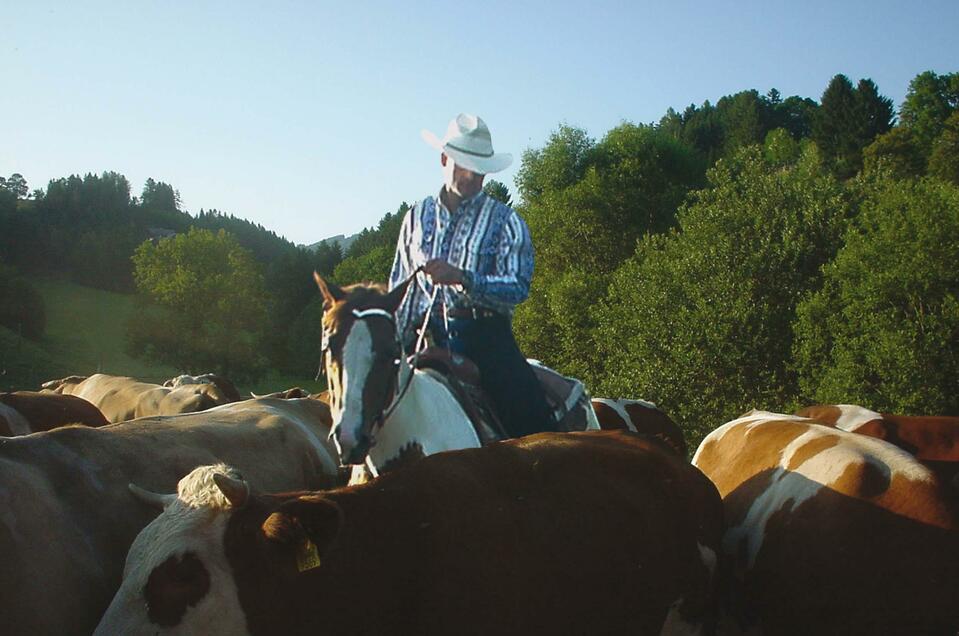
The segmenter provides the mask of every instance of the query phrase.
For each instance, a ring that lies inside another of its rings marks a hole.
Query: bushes
[[[938,180],[900,181],[885,175],[862,184],[861,210],[834,262],[825,268],[825,286],[808,297],[798,308],[795,357],[803,391],[809,400],[824,402],[858,402],[879,410],[910,413],[959,413],[959,394],[956,390],[959,364],[959,187]]]
[[[35,341],[41,340],[46,327],[46,316],[45,305],[41,296],[32,286],[18,276],[12,268],[0,265],[0,325],[5,326],[13,332]]]
[[[711,429],[753,407],[781,410],[796,399],[799,385],[789,367],[794,309],[804,293],[819,286],[821,265],[829,261],[838,250],[849,207],[841,185],[821,168],[815,146],[809,146],[796,163],[784,166],[764,159],[762,149],[754,145],[719,163],[709,173],[711,188],[700,191],[679,213],[680,228],[666,235],[645,237],[634,255],[616,272],[606,301],[597,311],[597,339],[608,370],[593,393],[653,400],[666,410],[695,441]]]

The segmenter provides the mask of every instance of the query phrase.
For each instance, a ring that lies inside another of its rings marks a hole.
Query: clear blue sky
[[[58,177],[110,170],[126,175],[136,196],[149,176],[178,188],[186,211],[214,208],[261,224],[300,244],[374,225],[385,212],[439,190],[439,156],[419,138],[422,127],[442,134],[450,118],[460,111],[475,112],[489,123],[497,151],[514,153],[514,166],[495,177],[511,187],[523,149],[541,147],[561,122],[581,126],[597,139],[622,121],[654,123],[668,110],[753,88],[818,99],[834,74],[873,79],[898,108],[913,77],[922,71],[959,72],[959,0],[908,3],[882,1],[617,2],[602,0],[571,2],[310,2],[176,1],[52,2],[6,0],[0,16],[0,65],[4,80],[0,111],[0,175],[23,174],[32,190]]]

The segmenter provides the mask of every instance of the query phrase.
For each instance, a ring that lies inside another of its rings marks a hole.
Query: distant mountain
[[[315,251],[321,244],[328,243],[338,243],[344,254],[350,246],[356,239],[359,235],[359,233],[348,236],[342,234],[329,237],[310,245],[305,246],[307,249]]]

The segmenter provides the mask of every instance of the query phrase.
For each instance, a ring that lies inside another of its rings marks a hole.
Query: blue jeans
[[[507,433],[512,437],[518,437],[537,432],[558,430],[552,412],[546,401],[543,390],[528,363],[516,344],[509,317],[504,316],[477,318],[450,319],[448,340],[451,351],[465,356],[473,361],[479,368],[481,376],[481,386],[490,398]],[[442,324],[430,326],[437,344],[445,344],[447,340]]]

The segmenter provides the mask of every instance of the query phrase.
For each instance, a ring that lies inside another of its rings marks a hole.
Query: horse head
[[[394,315],[404,297],[407,285],[403,284],[388,293],[382,285],[362,284],[341,288],[313,273],[323,297],[323,362],[328,378],[330,406],[333,423],[330,436],[337,446],[343,465],[362,463],[375,441],[376,428],[382,424],[383,414],[396,394],[398,367],[401,361],[402,351]]]

